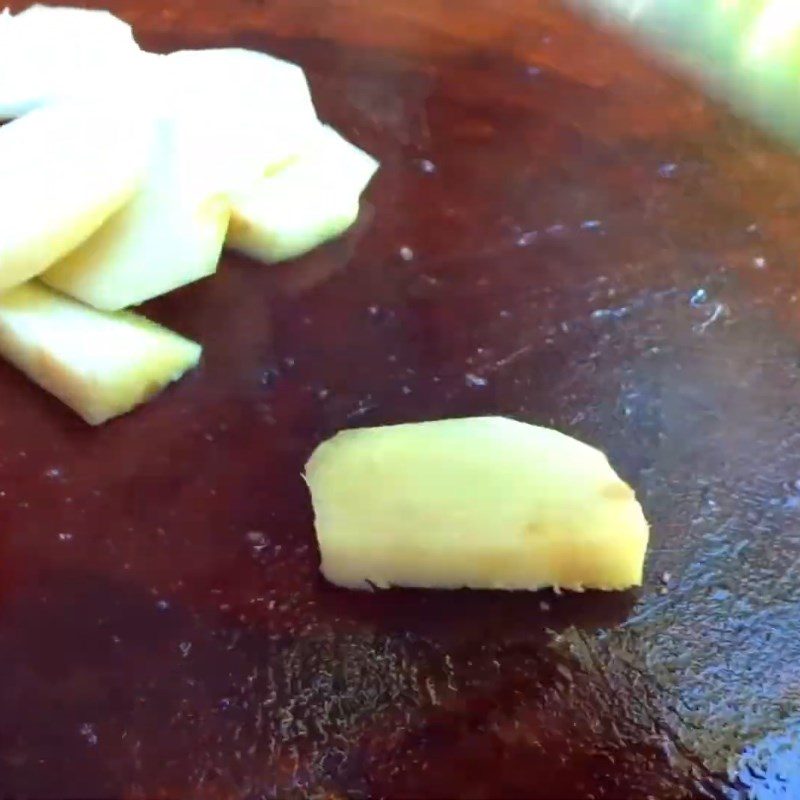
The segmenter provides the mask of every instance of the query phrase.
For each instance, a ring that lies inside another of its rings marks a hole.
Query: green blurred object
[[[579,8],[589,12],[601,22],[620,27],[685,73],[701,81],[706,90],[758,124],[796,146],[800,143],[800,0],[573,0]]]

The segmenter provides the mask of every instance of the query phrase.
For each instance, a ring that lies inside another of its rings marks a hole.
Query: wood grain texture
[[[202,370],[138,413],[92,431],[9,368],[0,369],[4,402],[0,416],[0,796],[249,799],[266,797],[671,798],[742,796],[748,784],[764,798],[800,792],[795,731],[799,704],[800,408],[799,162],[616,39],[579,21],[554,2],[407,0],[228,0],[119,0],[111,4],[152,48],[247,45],[295,59],[308,70],[321,115],[384,163],[353,233],[300,261],[270,270],[228,255],[217,276],[145,306],[144,312],[205,344]],[[318,441],[345,427],[481,413],[504,414],[560,429],[603,448],[639,494],[654,527],[645,588],[638,594],[599,595],[394,592],[367,597],[332,589],[321,580],[302,465]]]

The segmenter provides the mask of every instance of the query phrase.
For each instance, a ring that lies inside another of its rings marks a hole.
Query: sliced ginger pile
[[[129,25],[105,11],[35,5],[17,15],[0,13],[0,119],[13,119],[0,129],[0,293],[0,343],[0,354],[94,425],[129,410],[199,363],[199,346],[129,313],[115,313],[215,273],[225,244],[267,264],[294,258],[343,233],[357,219],[360,196],[378,168],[376,161],[318,120],[302,68],[262,53],[239,49],[213,49],[157,55],[140,50]]]

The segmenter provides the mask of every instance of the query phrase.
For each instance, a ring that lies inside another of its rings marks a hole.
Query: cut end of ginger
[[[332,583],[354,589],[401,587],[533,590],[544,588],[620,590],[641,585],[649,528],[633,490],[617,476],[602,452],[559,432],[500,417],[478,417],[344,431],[318,447],[306,466],[306,479],[312,495],[323,574]]]
[[[93,426],[129,411],[144,402],[199,363],[201,346],[134,313],[105,313],[86,307],[35,282],[29,282],[0,295],[0,355],[17,367],[36,383],[62,401]]]

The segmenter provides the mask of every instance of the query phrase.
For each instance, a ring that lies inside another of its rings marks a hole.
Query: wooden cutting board
[[[270,269],[228,255],[216,277],[151,303],[145,312],[205,344],[202,369],[135,414],[93,431],[5,365],[0,378],[0,796],[46,798],[639,798],[740,797],[792,797],[800,792],[799,749],[791,738],[800,714],[800,162],[607,34],[593,30],[550,0],[226,0],[107,0],[152,49],[239,45],[270,50],[307,68],[321,116],[384,163],[353,233],[297,262]],[[654,528],[643,590],[605,595],[392,592],[370,596],[336,590],[322,582],[301,466],[319,440],[345,427],[481,413],[504,414],[557,428],[601,447],[638,491]]]

